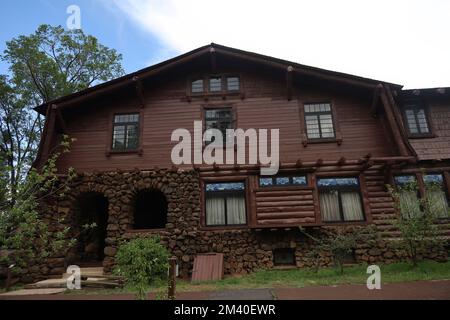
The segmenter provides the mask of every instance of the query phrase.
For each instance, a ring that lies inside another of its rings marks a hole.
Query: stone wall
[[[77,201],[81,195],[89,193],[103,194],[107,199],[109,215],[107,227],[105,254],[103,265],[106,271],[111,271],[115,263],[114,256],[121,241],[143,236],[159,235],[172,254],[177,256],[180,266],[180,275],[184,277],[190,276],[194,259],[197,254],[211,252],[224,253],[224,270],[226,274],[237,273],[248,273],[261,268],[273,268],[273,250],[279,248],[295,248],[295,260],[298,267],[312,266],[307,254],[314,244],[310,238],[306,237],[298,230],[258,231],[247,229],[203,230],[200,223],[201,198],[198,173],[194,171],[156,169],[151,171],[117,172],[82,174],[73,182],[72,191],[64,199],[48,203],[41,210],[48,221],[50,230],[55,232],[68,225],[72,228],[72,237],[76,233],[77,227],[75,223],[78,214]],[[164,193],[168,201],[167,228],[162,230],[139,232],[132,230],[134,198],[138,192],[145,189],[157,189]],[[356,262],[374,263],[379,262],[390,263],[404,258],[404,254],[395,248],[392,241],[379,239],[374,242],[359,244],[355,251]],[[70,263],[70,252],[58,255],[41,264],[36,264],[30,276],[35,278],[43,274],[59,275],[65,271],[65,267]],[[333,263],[329,252],[322,252],[319,265],[325,266]],[[444,259],[443,254],[430,252],[433,258]]]

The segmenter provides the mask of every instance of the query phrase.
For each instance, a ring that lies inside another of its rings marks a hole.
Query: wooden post
[[[168,290],[168,299],[171,300],[175,300],[176,282],[176,264],[177,260],[176,257],[172,256],[169,260],[169,271]]]
[[[10,265],[7,269],[7,277],[5,287],[6,291],[9,291],[11,286],[12,278],[12,273],[11,271],[14,266],[15,265]]]

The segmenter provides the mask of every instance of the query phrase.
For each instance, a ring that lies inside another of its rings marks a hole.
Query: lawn
[[[317,273],[311,270],[305,269],[299,269],[279,270],[275,269],[258,271],[248,275],[232,276],[228,276],[221,280],[212,282],[206,282],[192,283],[187,280],[177,280],[177,291],[216,291],[238,289],[271,288],[289,288],[324,285],[353,284],[365,284],[369,274],[366,273],[367,266],[362,265],[344,267],[344,273],[340,274],[335,268],[326,268],[320,269]],[[450,262],[441,263],[433,261],[422,261],[416,269],[406,263],[398,263],[386,265],[380,265],[381,271],[381,283],[407,282],[422,280],[427,280],[450,279]],[[133,288],[125,287],[124,289],[106,290],[95,290],[93,289],[67,292],[67,294],[114,294],[136,292]],[[161,281],[149,288],[149,291],[164,293],[167,287],[165,281]]]

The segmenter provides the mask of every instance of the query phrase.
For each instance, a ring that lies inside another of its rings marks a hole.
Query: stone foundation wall
[[[115,264],[114,256],[121,241],[143,236],[159,235],[172,254],[177,256],[180,266],[180,276],[189,277],[196,254],[212,252],[224,253],[224,268],[226,274],[237,273],[247,273],[260,269],[273,267],[273,250],[279,248],[294,248],[297,267],[311,267],[311,260],[306,256],[314,244],[310,238],[304,236],[299,230],[259,231],[247,229],[205,230],[200,227],[201,199],[198,175],[196,171],[187,171],[160,169],[147,171],[121,172],[82,174],[74,181],[71,193],[64,199],[48,203],[41,209],[51,231],[55,232],[69,225],[72,229],[72,237],[77,229],[74,225],[78,214],[77,201],[81,195],[92,192],[104,195],[108,201],[108,218],[106,244],[103,265],[106,271],[111,271]],[[137,232],[131,229],[133,217],[133,204],[136,194],[143,189],[157,189],[164,193],[168,202],[167,226],[164,230]],[[378,263],[389,263],[403,259],[405,254],[396,249],[392,241],[379,239],[371,243],[361,243],[355,250],[356,262]],[[34,265],[27,275],[35,279],[45,274],[60,275],[71,262],[70,253],[62,253],[42,263]],[[329,252],[322,252],[319,265],[326,266],[333,263]],[[437,259],[445,259],[445,253],[429,252],[429,257]]]

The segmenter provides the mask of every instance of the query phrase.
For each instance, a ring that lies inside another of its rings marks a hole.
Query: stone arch
[[[132,229],[162,229],[166,227],[168,217],[169,205],[167,195],[162,190],[155,188],[145,188],[136,192],[134,196],[134,200],[131,205],[131,213]]]

